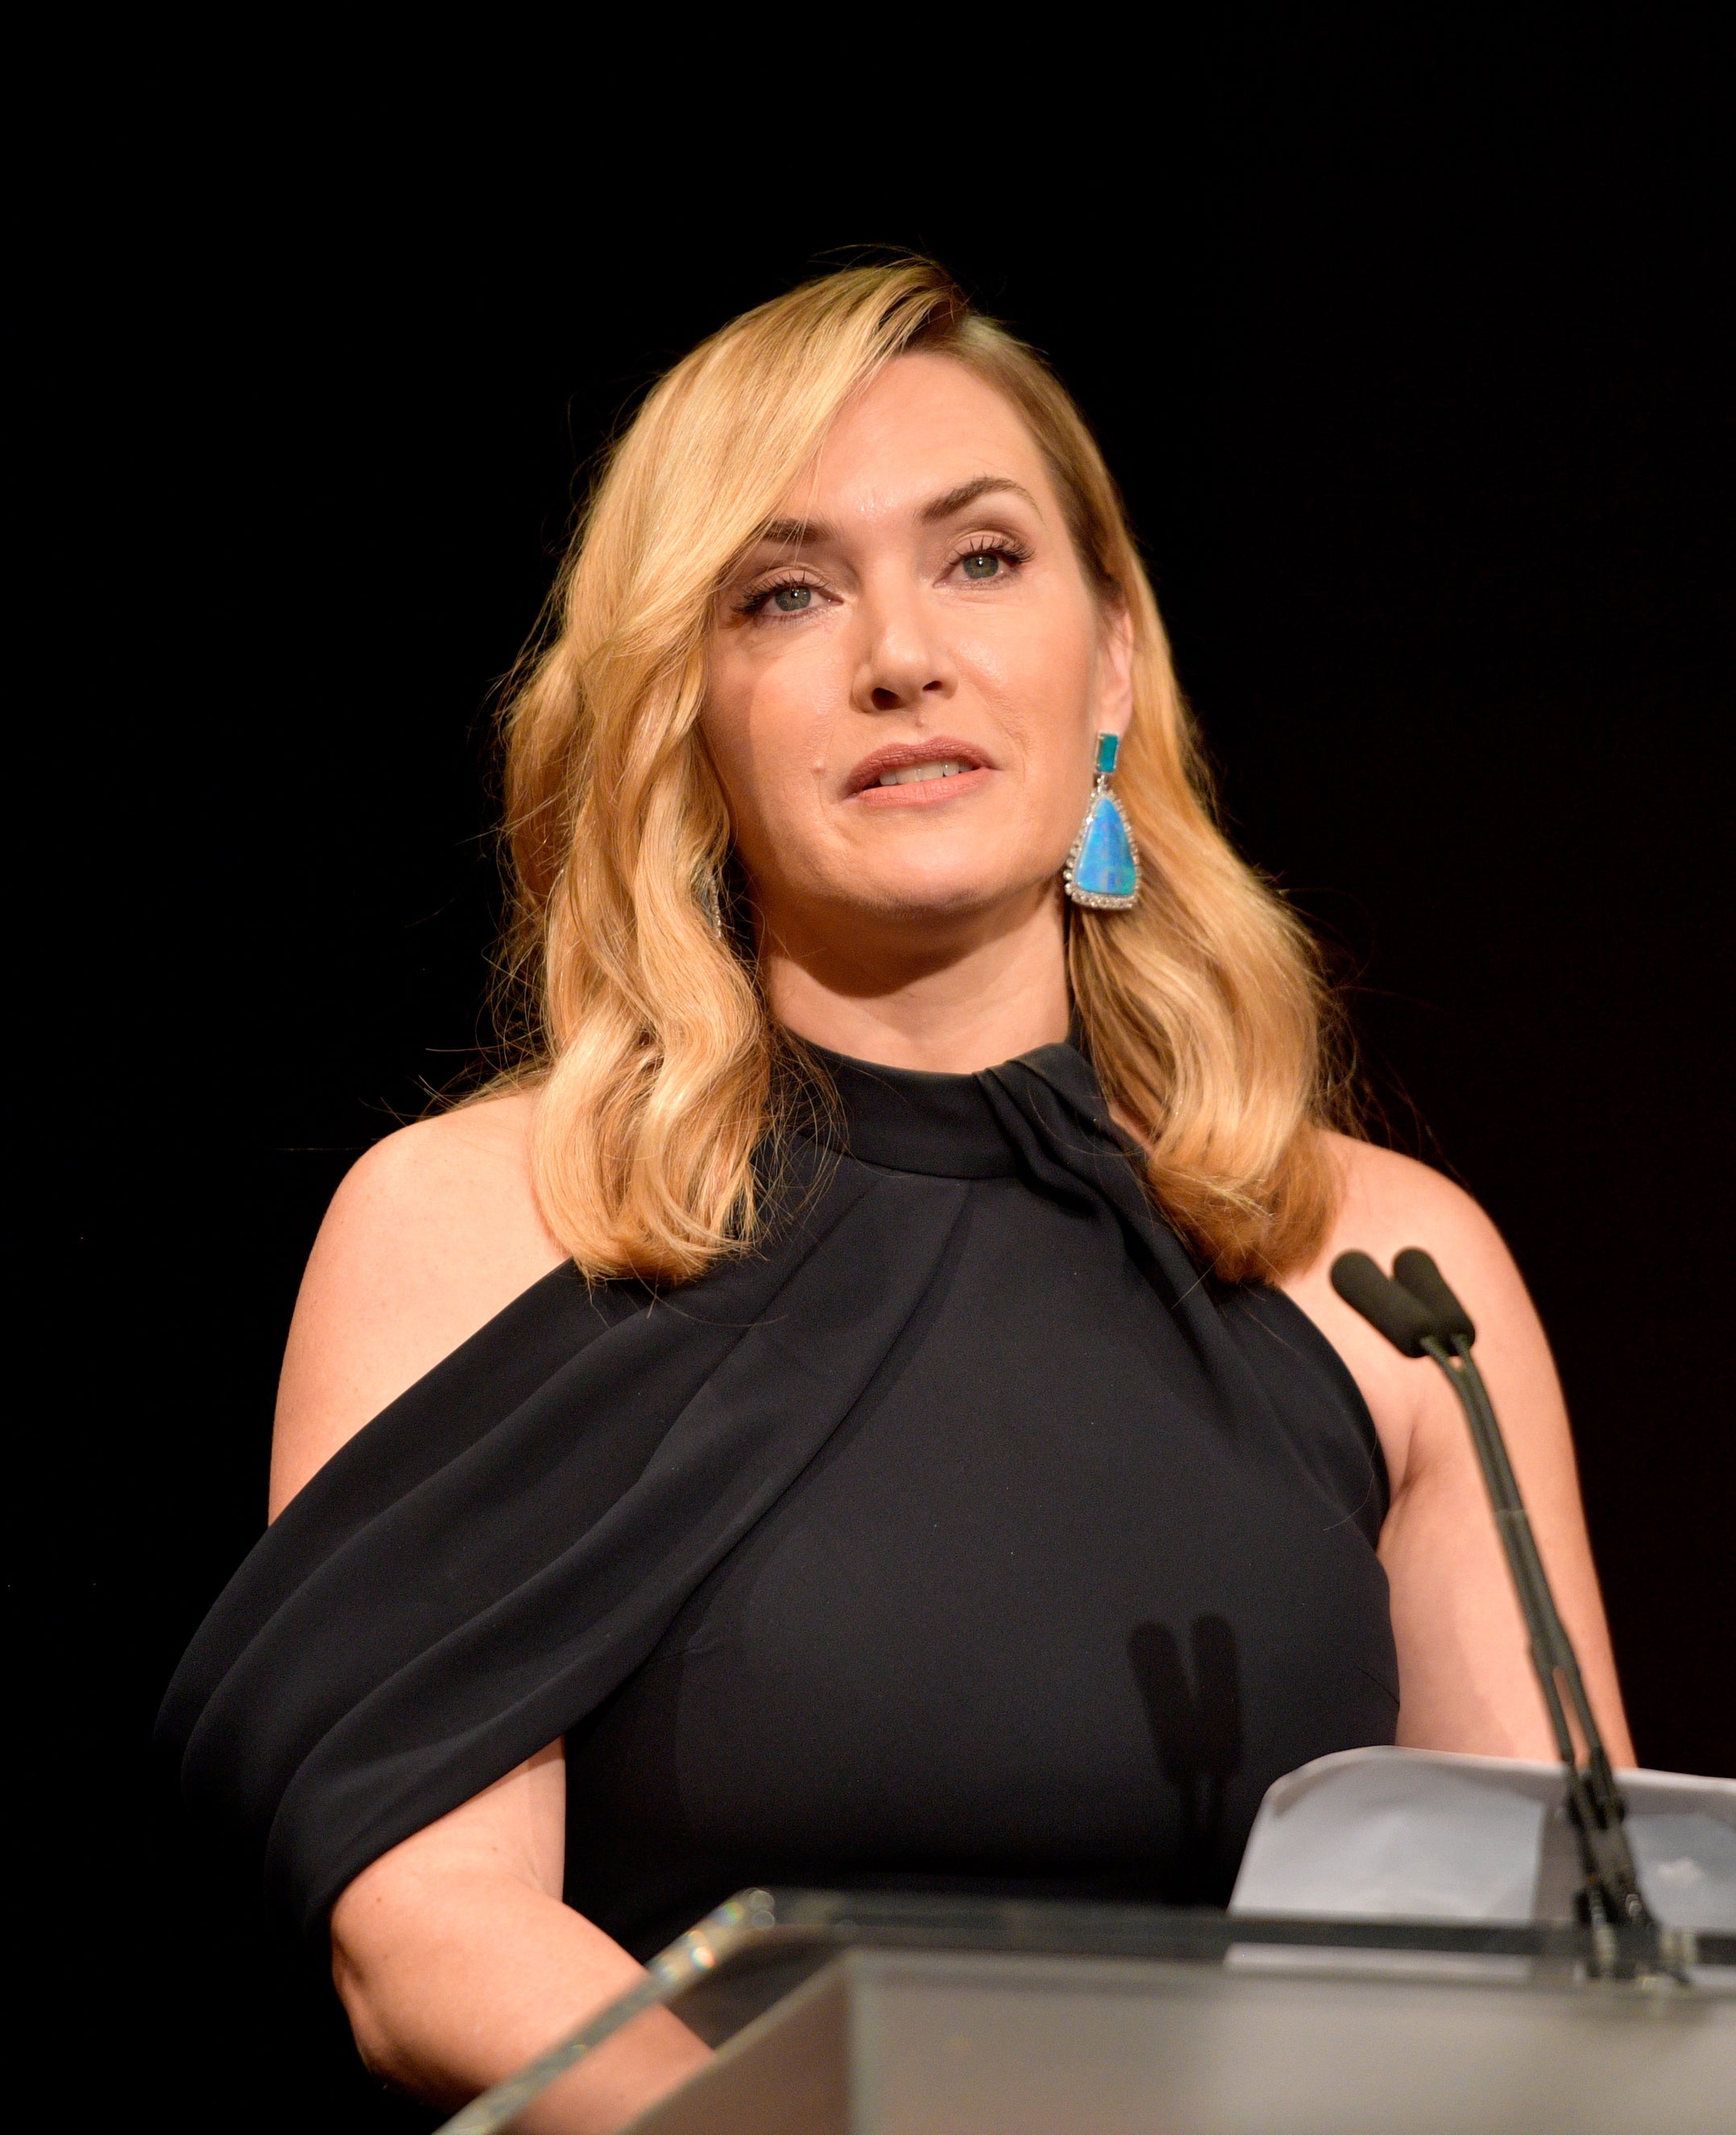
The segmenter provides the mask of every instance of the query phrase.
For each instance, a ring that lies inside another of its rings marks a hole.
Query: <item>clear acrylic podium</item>
[[[1666,1949],[1676,1977],[1602,1977],[1592,1938],[1579,1927],[1325,1920],[896,1894],[744,1891],[653,1963],[646,1982],[559,2050],[598,2057],[659,2004],[717,2050],[699,2073],[631,2123],[632,2135],[1501,2135],[1508,2129],[1687,2135],[1736,2128],[1736,1936],[1672,1931]],[[510,2128],[517,2106],[504,2084],[452,2122],[452,2135]]]

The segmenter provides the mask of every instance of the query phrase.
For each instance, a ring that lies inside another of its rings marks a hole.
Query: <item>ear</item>
[[[1118,600],[1105,606],[1098,658],[1096,731],[1124,736],[1133,716],[1133,632],[1131,615],[1124,603]]]

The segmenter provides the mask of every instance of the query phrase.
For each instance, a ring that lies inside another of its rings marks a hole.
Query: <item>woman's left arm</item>
[[[1613,1763],[1634,1762],[1583,1513],[1564,1402],[1542,1327],[1505,1242],[1475,1201],[1439,1174],[1405,1156],[1334,1137],[1344,1188],[1331,1233],[1317,1259],[1281,1285],[1331,1339],[1363,1391],[1385,1450],[1393,1493],[1379,1548],[1389,1579],[1401,1689],[1397,1740],[1406,1746],[1548,1760],[1555,1753],[1512,1584],[1469,1434],[1458,1402],[1434,1364],[1403,1358],[1335,1295],[1328,1272],[1339,1252],[1361,1248],[1388,1269],[1399,1250],[1419,1245],[1434,1256],[1477,1325],[1476,1358],[1490,1390],[1547,1572],[1580,1663],[1589,1695]]]

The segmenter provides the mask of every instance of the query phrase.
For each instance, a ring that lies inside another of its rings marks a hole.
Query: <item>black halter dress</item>
[[[744,1883],[907,1884],[1222,1903],[1264,1790],[1279,1775],[1327,1751],[1393,1740],[1398,1687],[1384,1576],[1375,1555],[1387,1487],[1372,1421],[1337,1355],[1299,1309],[1271,1290],[1211,1286],[1147,1203],[1083,1055],[1058,1044],[975,1077],[920,1075],[827,1058],[840,1098],[836,1130],[793,1137],[776,1153],[782,1213],[762,1250],[665,1295],[557,1270],[358,1434],[286,1510],[230,1585],[182,1663],[161,1721],[192,1806],[262,1862],[268,1892],[315,1934],[336,1893],[368,1861],[554,1738],[567,1738],[568,1900],[643,1955]]]

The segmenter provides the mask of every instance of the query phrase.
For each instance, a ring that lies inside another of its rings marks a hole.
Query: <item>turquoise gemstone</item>
[[[1105,777],[1112,775],[1115,768],[1119,751],[1119,737],[1111,733],[1104,733],[1098,735],[1095,763],[1095,770]]]
[[[1130,899],[1135,893],[1137,881],[1134,850],[1126,822],[1113,796],[1105,792],[1093,803],[1071,880],[1075,889],[1087,894]]]

